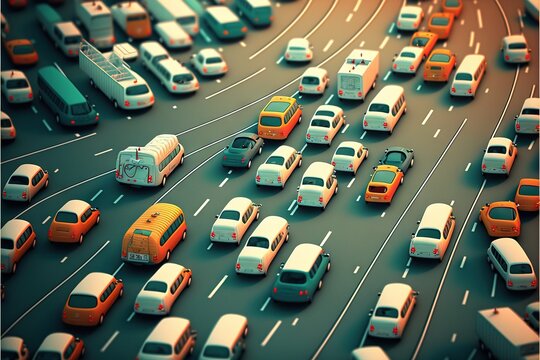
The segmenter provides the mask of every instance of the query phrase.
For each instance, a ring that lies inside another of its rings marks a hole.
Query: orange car
[[[27,39],[15,39],[13,40],[8,40],[5,44],[6,51],[11,61],[16,65],[32,65],[37,63],[39,58],[38,54],[33,45],[31,41]]]
[[[520,229],[521,225],[518,210],[516,203],[509,201],[498,201],[500,202],[488,203],[480,209],[479,221],[484,223],[486,230],[491,237],[518,237],[520,234]]]
[[[442,12],[448,13],[452,13],[455,17],[456,19],[460,15],[463,9],[463,1],[461,0],[443,0],[442,3]]]
[[[453,70],[456,66],[456,56],[450,50],[444,49],[436,49],[431,52],[429,57],[424,66],[424,81],[432,81],[441,82],[439,81],[447,82]]]
[[[424,52],[423,57],[426,59],[433,49],[438,39],[438,35],[434,33],[428,32],[415,32],[411,38],[409,46],[419,46],[424,48]]]
[[[27,5],[28,1],[26,0],[9,0],[8,2],[11,7],[18,8],[24,7]]]
[[[404,176],[402,171],[398,167],[391,165],[380,165],[373,168],[374,172],[366,189],[365,196],[365,201],[368,202],[390,203],[399,185],[403,183]]]
[[[95,225],[99,223],[100,219],[100,211],[96,208],[91,207],[89,204],[81,200],[70,200],[57,212],[55,217],[50,226],[48,233],[48,239],[52,242],[66,242],[82,244],[85,234]]]
[[[283,140],[287,138],[297,124],[301,123],[302,115],[302,107],[299,105],[294,97],[280,96],[273,96],[269,102],[261,112],[260,111],[257,134],[264,139]]]
[[[520,211],[539,211],[540,198],[539,193],[540,179],[522,178],[519,183],[516,193],[514,201],[517,204]]]
[[[435,13],[431,15],[428,24],[428,31],[434,33],[438,35],[439,39],[443,39],[443,40],[448,38],[454,22],[454,14],[450,13]]]

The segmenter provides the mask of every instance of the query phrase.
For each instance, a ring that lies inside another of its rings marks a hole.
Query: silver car
[[[47,188],[49,181],[49,176],[47,171],[42,169],[40,166],[32,164],[23,164],[16,169],[10,177],[4,187],[2,194],[2,199],[6,200],[30,202],[33,197],[43,188]]]

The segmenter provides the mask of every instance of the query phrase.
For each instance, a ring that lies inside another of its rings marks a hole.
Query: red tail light
[[[125,100],[124,104],[127,108],[128,107],[130,106],[130,102],[127,100]]]
[[[93,315],[91,314],[88,315],[88,320],[91,321],[92,321],[93,317]]]
[[[307,140],[308,139],[312,138],[311,137],[311,136],[308,132],[306,135]]]
[[[150,102],[150,103],[154,103],[155,99],[154,96],[150,96],[150,100],[149,98]]]
[[[472,88],[469,88],[468,91],[469,94],[472,94]]]
[[[158,257],[159,256],[155,255],[152,257],[153,261],[153,262],[157,262],[158,261]]]
[[[99,115],[96,115],[95,120],[96,121],[100,120],[99,119]]]
[[[227,156],[225,154],[223,157],[223,160],[227,160]]]
[[[536,287],[537,285],[537,280],[535,279],[533,280],[532,280],[530,284],[531,286],[532,287]]]
[[[33,92],[32,94],[31,92],[27,95],[28,99],[32,99],[33,97]]]
[[[497,230],[497,226],[493,225],[490,227],[491,231],[493,231],[493,232]]]
[[[358,98],[359,97],[362,97],[362,92],[361,91],[357,93]]]
[[[246,33],[248,29],[247,28],[245,25],[244,27],[242,27],[241,31],[244,33]]]
[[[127,251],[123,250],[122,251],[122,256],[125,257],[127,256]]]
[[[336,166],[336,162],[334,161],[332,161],[331,164],[332,166]]]
[[[317,91],[321,91],[321,86],[318,86],[317,89]]]
[[[158,306],[158,310],[160,311],[164,309],[164,305],[163,304],[159,304]]]
[[[174,84],[172,87],[173,90],[176,90],[177,88],[176,84],[175,86]]]
[[[325,135],[324,138],[324,140],[328,141],[328,135]]]
[[[486,169],[486,165],[484,164],[482,164],[482,169],[485,170]]]
[[[73,53],[72,49],[69,49],[68,52],[69,55],[72,55]]]
[[[414,70],[414,65],[412,65],[408,68],[412,71]]]
[[[323,201],[323,197],[321,197],[323,196],[319,197],[319,199],[318,199],[321,204]]]
[[[526,60],[530,60],[530,54],[526,54],[525,57]]]
[[[245,157],[242,157],[241,162],[244,163],[246,159]]]
[[[288,58],[290,58],[290,54],[288,53],[286,53],[285,57]]]
[[[273,293],[277,293],[277,289],[275,286],[273,289]]]
[[[415,247],[411,247],[410,251],[413,255],[416,251]]]
[[[398,26],[401,26],[401,22],[399,20],[397,23]]]
[[[397,64],[394,63],[393,66],[394,69],[397,69]]]
[[[237,263],[236,266],[236,270],[240,270],[241,267],[240,263]]]
[[[509,287],[513,287],[513,282],[510,280],[507,281],[507,286]]]
[[[304,87],[300,85],[299,87],[299,91],[303,91]]]
[[[338,90],[338,94],[341,95],[343,95],[343,90],[339,89],[341,90]]]
[[[516,122],[515,126],[516,130],[518,130],[519,132],[520,128],[520,124]],[[538,128],[538,125],[537,126]]]
[[[233,232],[232,235],[232,239],[235,239],[236,241],[237,236],[236,232]]]
[[[210,235],[213,239],[215,237],[215,233],[213,230]]]
[[[140,304],[139,303],[135,303],[134,308],[136,310],[138,310],[140,306]]]
[[[116,39],[114,35],[111,40],[113,44],[114,43],[116,42]]]
[[[512,227],[512,231],[515,232],[519,232],[520,228],[518,227]]]
[[[5,191],[2,192],[2,197],[5,198],[7,197],[7,192]]]
[[[70,239],[75,239],[76,238],[76,234],[73,232],[72,232],[70,237],[72,238]]]
[[[14,96],[12,95],[11,95],[8,97],[9,101],[13,101],[14,100]]]
[[[303,198],[302,196],[298,196],[297,201],[299,203],[301,203]]]
[[[27,198],[27,192],[25,191],[23,192],[22,193],[22,198],[25,199]]]
[[[368,124],[367,120],[364,120],[363,124],[364,126],[368,126]]]
[[[393,333],[394,335],[398,335],[398,328],[396,327],[393,328]]]
[[[148,175],[147,181],[148,183],[152,183],[153,179],[152,175]]]
[[[257,266],[258,271],[263,271],[263,264],[261,263],[260,262]]]
[[[278,176],[277,178],[277,182],[280,183],[282,182],[282,180],[281,176]]]
[[[416,28],[419,26],[419,22],[416,22],[412,25]]]
[[[452,93],[455,93],[456,92],[456,88],[454,87],[452,87],[451,90]]]
[[[438,248],[434,248],[433,250],[433,254],[436,255],[440,254],[439,253],[439,249]]]
[[[300,296],[307,296],[308,294],[308,290],[300,290],[299,293]]]
[[[375,330],[375,329],[374,325],[370,325],[369,330],[370,332],[374,332]]]
[[[70,124],[73,125],[75,124],[75,120],[71,119],[73,120],[70,120]]]
[[[223,33],[223,35],[228,35],[229,33],[229,31],[228,30],[224,30]]]
[[[203,72],[205,73],[209,72],[208,71],[206,67],[203,67]]]
[[[510,59],[509,55],[506,55],[505,57],[505,61],[506,59],[507,61]]]
[[[261,178],[258,174],[256,177],[256,182],[260,182]]]
[[[505,170],[506,169],[506,165],[504,164],[502,164],[501,167],[501,169]]]
[[[306,54],[306,58],[309,58],[307,59],[311,58],[311,54]]]
[[[352,169],[353,168],[353,164],[352,163],[348,165],[348,168]]]
[[[388,124],[389,123],[385,122],[383,123],[383,127],[387,128]]]

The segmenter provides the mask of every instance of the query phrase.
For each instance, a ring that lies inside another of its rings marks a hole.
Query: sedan
[[[424,12],[420,6],[403,6],[400,11],[397,21],[397,30],[415,31],[418,29],[424,17]]]
[[[414,150],[403,147],[397,146],[393,146],[385,149],[385,153],[383,157],[379,162],[380,165],[389,165],[394,166],[398,168],[405,174],[409,168],[413,167],[414,163]]]
[[[424,50],[424,57],[428,57],[437,42],[438,38],[439,38],[437,34],[430,32],[415,32],[411,38],[409,45],[414,46],[422,47]]]
[[[456,66],[456,55],[449,50],[445,49],[436,49],[432,51],[432,52],[424,67],[424,81],[447,82],[452,72]]]
[[[454,21],[454,14],[448,13],[435,13],[431,15],[428,24],[428,31],[437,34],[439,39],[445,40],[449,37]]]
[[[32,88],[26,76],[23,72],[16,70],[8,70],[0,72],[1,86],[1,91],[4,95],[8,103],[25,103],[33,101],[33,93]]]
[[[333,105],[320,105],[317,109],[311,121],[306,133],[306,143],[323,144],[330,146],[334,137],[336,136],[338,132],[345,123],[345,117],[341,108]]]
[[[483,157],[481,170],[483,174],[502,174],[509,175],[517,154],[517,146],[510,139],[501,137],[495,137],[490,139],[487,147],[484,151],[485,153]]]
[[[15,139],[16,135],[16,130],[14,125],[11,119],[7,114],[2,111],[1,114],[0,126],[1,130],[1,140],[11,140]]]
[[[514,128],[516,133],[531,134],[538,134],[540,129],[540,98],[536,97],[537,98],[532,97],[524,100],[522,108],[519,115],[515,115],[515,119]]]
[[[306,94],[324,94],[325,89],[329,86],[329,76],[327,70],[321,68],[313,67],[309,67],[303,74],[300,79],[299,89],[299,93]]]
[[[284,58],[285,56],[286,61],[293,62],[308,62],[312,60],[313,54],[312,47],[307,39],[303,38],[292,38],[288,43],[285,53]]]
[[[516,192],[515,196],[514,201],[517,205],[520,211],[533,211],[537,212],[539,210],[540,200],[539,191],[540,183],[540,179],[526,178],[522,178],[519,183]]]
[[[364,160],[368,158],[368,148],[363,145],[362,143],[350,141],[345,141],[339,144],[332,158],[331,164],[333,165],[336,171],[352,172],[355,176],[358,169]]]
[[[531,59],[531,50],[528,46],[526,38],[522,33],[518,35],[512,35],[504,37],[502,41],[501,50],[505,62],[510,63],[528,63]]]
[[[5,43],[6,52],[13,64],[18,65],[33,65],[37,63],[39,58],[38,54],[34,47],[33,43],[28,39],[13,39],[15,40],[10,40]]]
[[[172,20],[170,21],[166,21],[160,22],[155,25],[155,30],[158,36],[159,42],[166,46],[167,48],[172,49],[178,49],[191,47],[193,42],[191,37],[178,22]]]
[[[392,71],[401,73],[416,74],[417,71],[423,59],[424,53],[423,49],[418,47],[412,46],[405,46],[399,54],[394,57],[393,62]]]
[[[251,167],[253,158],[257,155],[261,155],[264,142],[257,134],[251,133],[240,133],[234,138],[230,145],[226,146],[223,153],[222,164],[223,166],[232,167],[244,167],[249,169]]]
[[[450,13],[454,15],[457,19],[461,13],[463,9],[463,0],[443,0],[442,3],[442,12],[446,13]]]
[[[402,184],[404,179],[404,174],[398,167],[390,165],[379,165],[374,167],[374,171],[366,189],[365,196],[365,201],[369,202],[390,203],[392,200],[400,184]]]
[[[191,58],[191,63],[198,72],[203,75],[220,75],[225,74],[228,70],[228,66],[223,58],[219,52],[212,48],[206,48],[200,50],[197,54],[193,54]]]
[[[493,237],[518,237],[520,234],[520,230],[521,224],[517,206],[513,201],[499,201],[492,203],[488,203],[480,209],[479,220],[485,227],[489,235]]]

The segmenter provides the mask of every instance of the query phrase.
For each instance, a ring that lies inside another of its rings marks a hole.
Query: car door
[[[94,223],[91,218],[92,216],[92,212],[89,206],[83,213],[81,216],[81,221],[82,227],[81,231],[85,234],[91,229],[94,224]]]

